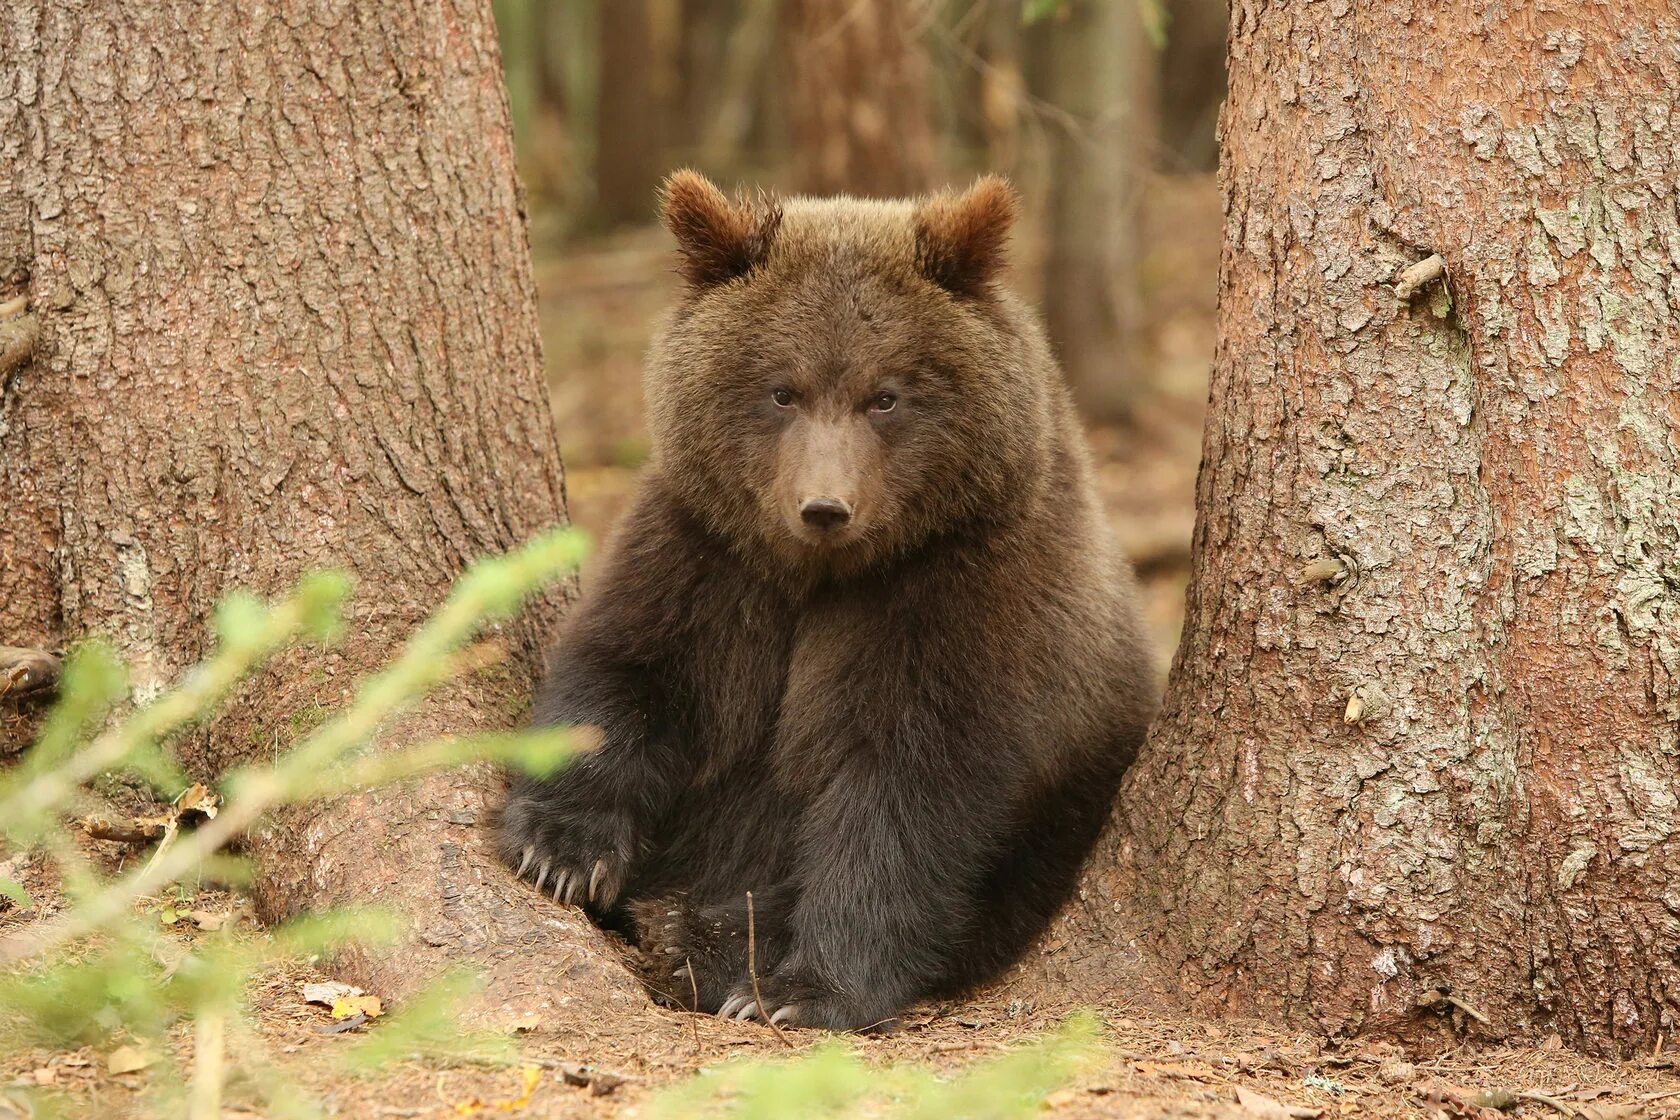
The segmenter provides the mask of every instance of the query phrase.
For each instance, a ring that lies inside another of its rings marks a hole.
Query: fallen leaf
[[[196,813],[208,819],[214,818],[217,814],[220,800],[219,796],[200,783],[194,783],[175,800],[175,809],[177,818]]]
[[[332,1007],[341,999],[364,994],[363,989],[337,981],[306,983],[303,988],[303,998],[306,1003],[317,1004]]]
[[[56,1083],[57,1078],[56,1071],[49,1067],[42,1067],[34,1070],[31,1075],[35,1084],[44,1086]]]
[[[500,1101],[486,1101],[476,1096],[453,1104],[454,1112],[460,1116],[474,1116],[486,1113],[498,1113],[505,1114],[525,1110],[541,1081],[541,1071],[539,1067],[529,1066],[522,1071],[523,1091],[519,1097]]]
[[[1267,1096],[1238,1086],[1235,1093],[1237,1103],[1244,1111],[1267,1120],[1313,1120],[1322,1115],[1322,1109],[1288,1106]]]
[[[318,1035],[334,1035],[352,1031],[364,1025],[368,1020],[365,1014],[358,1013],[339,1021],[315,1028]]]
[[[227,922],[231,912],[219,914],[201,910],[191,910],[186,915],[200,931],[213,932],[222,929]]]
[[[578,1087],[588,1087],[592,1095],[603,1096],[610,1094],[625,1082],[625,1078],[578,1063],[561,1063],[558,1068],[562,1079],[568,1084]]]
[[[157,1060],[156,1055],[142,1050],[134,1046],[122,1046],[111,1052],[107,1057],[106,1064],[107,1072],[114,1075],[128,1074],[145,1069]]]
[[[1576,1108],[1577,1115],[1583,1120],[1633,1120],[1637,1117],[1644,1117],[1649,1114],[1645,1106],[1638,1104],[1622,1104],[1598,1105],[1584,1104]]]
[[[361,1015],[369,1019],[380,1017],[383,1011],[382,1002],[379,996],[365,995],[343,997],[335,1001],[331,1010],[332,1017],[336,1020],[346,1019],[355,1015]]]

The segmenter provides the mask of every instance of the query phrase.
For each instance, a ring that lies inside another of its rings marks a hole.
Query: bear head
[[[696,172],[672,175],[662,191],[662,217],[677,241],[686,291],[651,347],[645,378],[655,471],[686,509],[748,556],[784,570],[823,574],[858,572],[944,533],[960,532],[1018,515],[1043,481],[1066,395],[1035,317],[998,282],[1006,240],[1018,209],[1016,194],[1003,179],[988,175],[967,190],[907,200],[729,198]]]

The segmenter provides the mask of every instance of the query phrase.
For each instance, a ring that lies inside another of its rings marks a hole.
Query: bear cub
[[[637,494],[560,636],[534,707],[538,723],[595,724],[603,744],[548,780],[516,779],[501,825],[500,851],[521,875],[637,942],[655,994],[682,1007],[802,1027],[862,1029],[887,1022],[914,1000],[954,996],[996,975],[1018,957],[1070,894],[1153,711],[1156,688],[1129,567],[1112,543],[1094,490],[1087,448],[1059,370],[1034,315],[998,280],[1017,197],[1001,178],[913,201],[729,199],[697,173],[680,171],[665,183],[661,213],[678,244],[686,291],[651,347],[644,378],[653,451]]]

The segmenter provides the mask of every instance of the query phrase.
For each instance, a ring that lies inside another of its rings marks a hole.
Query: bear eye
[[[884,390],[879,392],[872,398],[870,406],[872,411],[883,413],[891,412],[897,404],[897,394]]]
[[[771,396],[774,403],[779,407],[786,408],[791,406],[794,401],[794,395],[791,390],[784,387],[777,387],[772,391]]]

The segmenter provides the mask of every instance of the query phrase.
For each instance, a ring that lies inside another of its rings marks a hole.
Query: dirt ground
[[[1209,1021],[1109,996],[1096,1008],[1106,1033],[1102,1058],[1046,1101],[1045,1112],[1064,1117],[1311,1117],[1432,1118],[1680,1116],[1680,1075],[1665,1052],[1621,1063],[1585,1059],[1553,1046],[1514,1048],[1462,1047],[1424,1058],[1379,1041],[1318,1039],[1239,1020]],[[411,1060],[373,1076],[347,1076],[336,1063],[364,1031],[326,1034],[331,1013],[302,999],[302,985],[331,977],[304,966],[267,972],[249,993],[255,1036],[234,1038],[226,1117],[269,1116],[241,1063],[260,1050],[335,1117],[438,1117],[489,1115],[626,1118],[644,1115],[661,1087],[740,1057],[773,1057],[820,1042],[823,1036],[718,1021],[646,1005],[590,1020],[568,1013],[518,1024],[519,1059],[512,1067]],[[1125,427],[1092,431],[1103,494],[1117,533],[1139,565],[1164,672],[1178,634],[1193,516],[1193,496],[1212,340],[1220,211],[1211,179],[1164,181],[1150,198],[1152,246],[1142,268],[1154,323],[1156,361],[1139,372],[1136,418]],[[537,247],[546,352],[575,522],[600,536],[626,500],[647,444],[640,422],[640,358],[656,318],[676,288],[664,237],[650,228],[587,246]],[[894,1033],[849,1041],[868,1062],[921,1062],[948,1071],[991,1057],[1064,1021],[1079,1003],[1033,989],[1025,971],[997,989],[965,1002],[916,1009]],[[15,1090],[40,1087],[64,1094],[67,1116],[138,1116],[161,1068],[111,1073],[108,1050],[36,1051],[0,1057],[0,1120],[27,1115]],[[261,935],[246,922],[218,935],[171,926],[171,939]],[[226,895],[205,895],[191,905],[237,914],[241,903]],[[193,1052],[189,1030],[173,1035],[173,1056],[184,1064]],[[1031,231],[1017,250],[1022,276],[1032,276]]]
[[[1498,1117],[1577,1117],[1581,1120],[1680,1116],[1680,1080],[1671,1054],[1614,1064],[1580,1057],[1553,1045],[1522,1048],[1462,1047],[1424,1059],[1381,1041],[1319,1039],[1241,1020],[1212,1021],[1112,1000],[1097,1008],[1105,1036],[1096,1060],[1044,1101],[1045,1114],[1068,1118],[1166,1118],[1347,1117],[1389,1120],[1494,1120]],[[252,1054],[261,1054],[332,1117],[516,1116],[621,1120],[644,1116],[661,1088],[736,1060],[785,1056],[828,1040],[813,1031],[773,1035],[770,1029],[646,1006],[588,1029],[551,1029],[538,1018],[519,1025],[513,1064],[493,1065],[431,1060],[400,1062],[375,1075],[346,1074],[339,1063],[369,1030],[333,1034],[329,1010],[303,1001],[303,985],[332,978],[314,968],[299,966],[265,972],[248,993],[255,1032],[231,1039],[225,1120],[272,1117],[248,1071]],[[1024,998],[1009,988],[960,1003],[917,1008],[893,1034],[847,1040],[869,1064],[925,1063],[945,1075],[995,1056],[1064,1022],[1077,1005]],[[18,1089],[51,1091],[69,1117],[140,1117],[161,1079],[164,1061],[130,1074],[111,1072],[112,1049],[88,1047],[70,1051],[29,1050],[0,1059],[0,1118],[29,1116]],[[179,923],[170,940],[188,942],[211,936],[260,937],[250,925],[210,934]],[[168,1057],[185,1069],[193,1054],[190,1030],[173,1032]],[[206,892],[190,904],[214,912],[239,911],[238,899]]]

